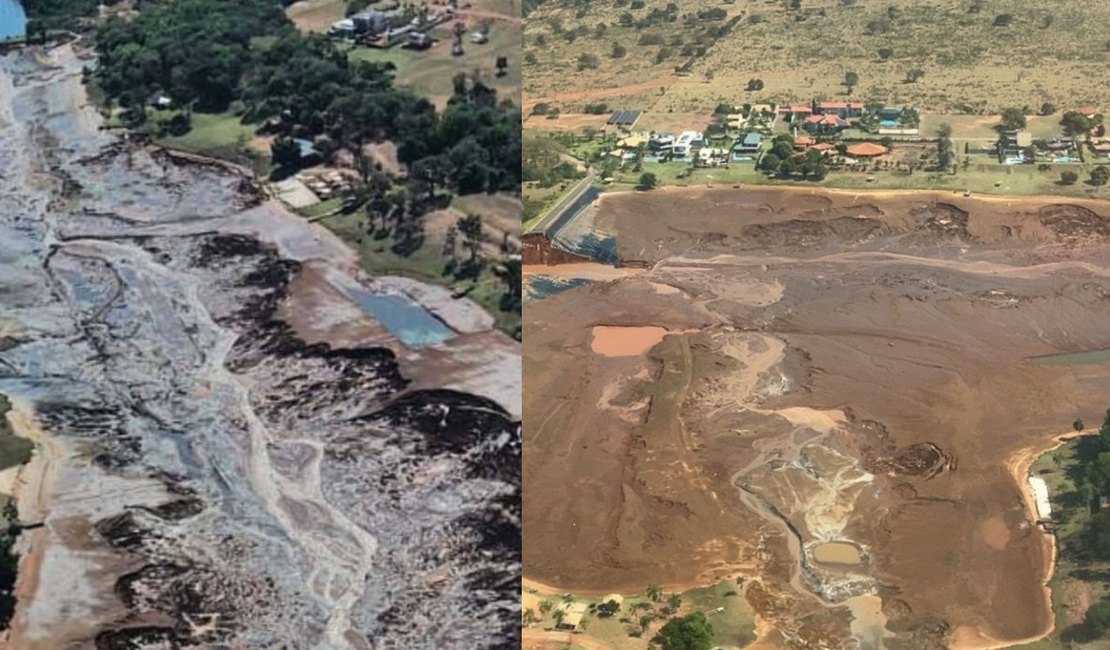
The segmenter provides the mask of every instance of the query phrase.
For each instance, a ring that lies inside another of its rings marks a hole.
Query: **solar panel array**
[[[618,110],[613,113],[607,122],[609,125],[626,126],[630,126],[634,125],[641,113],[641,111],[624,110]]]

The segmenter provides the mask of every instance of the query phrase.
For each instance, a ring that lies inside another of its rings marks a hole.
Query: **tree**
[[[1091,120],[1085,114],[1075,111],[1067,111],[1062,117],[1060,124],[1063,129],[1065,134],[1074,139],[1087,134],[1090,130],[1092,126]]]
[[[853,71],[849,71],[845,73],[844,84],[847,88],[847,93],[850,94],[859,81],[859,74]]]
[[[951,137],[952,129],[948,123],[942,123],[938,128],[936,133],[937,137],[937,147],[936,151],[937,161],[937,166],[939,170],[946,171],[951,167],[955,156],[954,146]]]
[[[534,65],[539,61],[534,53],[530,51],[525,53],[523,59],[525,64],[530,65]]]
[[[646,591],[646,594],[649,599],[654,602],[658,602],[662,596],[663,592],[661,586],[655,583],[649,585]]]
[[[1093,169],[1090,176],[1090,184],[1097,186],[1102,186],[1110,182],[1110,168],[1104,165],[1100,165]]]
[[[651,623],[655,619],[652,615],[645,614],[640,617],[638,621],[640,628],[642,632],[646,632]]]
[[[1012,22],[1013,18],[1012,14],[1004,13],[996,16],[992,22],[992,25],[998,27],[1004,27],[1009,26]]]
[[[555,610],[553,616],[556,626],[557,627],[561,625],[566,615],[566,611],[560,608]]]
[[[1085,636],[1091,639],[1103,638],[1110,629],[1110,600],[1103,599],[1089,607],[1086,613],[1083,624]]]
[[[614,600],[609,600],[598,605],[596,608],[597,615],[601,618],[609,618],[620,611],[620,604]]]
[[[531,608],[526,608],[523,614],[523,623],[526,625],[531,625],[537,623],[538,619],[535,613]]]
[[[764,155],[759,164],[761,169],[768,172],[774,173],[778,172],[782,162],[781,158],[773,153],[768,153]]]
[[[878,55],[881,60],[885,61],[891,58],[894,52],[892,48],[888,47],[883,47],[878,49]]]
[[[1040,111],[1040,115],[1045,116],[1055,113],[1057,109],[1055,105],[1049,102],[1044,102],[1041,107]]]
[[[274,140],[271,145],[271,154],[272,160],[275,165],[294,167],[300,164],[301,158],[301,151],[300,147],[292,138],[286,137],[279,137]]]
[[[578,58],[577,62],[578,70],[595,69],[599,67],[600,61],[596,55],[589,53],[582,53]]]
[[[686,616],[670,620],[663,626],[653,640],[660,644],[666,650],[707,650],[711,647],[712,633],[712,627],[703,612],[696,612]]]
[[[552,610],[554,606],[554,602],[549,599],[545,599],[540,602],[539,607],[541,614],[546,615]]]
[[[1026,117],[1022,109],[1013,107],[1002,110],[999,126],[1000,130],[1019,130],[1026,128]]]
[[[1077,419],[1072,424],[1073,428],[1077,433],[1083,431],[1085,425],[1082,419]]]
[[[645,172],[640,177],[638,187],[642,190],[650,190],[655,188],[657,184],[657,177],[652,172]]]
[[[463,235],[463,245],[470,253],[468,264],[475,264],[479,259],[479,254],[482,242],[482,224],[480,216],[476,214],[470,214],[461,218],[457,222],[458,231]]]
[[[754,78],[749,80],[746,87],[748,91],[760,91],[764,89],[764,83],[762,79]]]
[[[1066,185],[1072,185],[1076,183],[1079,177],[1077,172],[1069,170],[1061,171],[1061,184]],[[1082,425],[1082,421],[1076,420],[1081,425]],[[1082,429],[1075,429],[1078,431]]]
[[[682,603],[682,597],[678,594],[672,594],[668,599],[667,604],[672,610],[677,611]]]
[[[626,56],[627,52],[627,48],[617,41],[612,44],[612,48],[610,56],[613,58],[622,58]]]

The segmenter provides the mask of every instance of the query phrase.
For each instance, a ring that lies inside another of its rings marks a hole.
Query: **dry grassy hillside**
[[[914,104],[929,112],[988,114],[1009,106],[1029,106],[1033,113],[1046,101],[1062,110],[1083,106],[1110,107],[1110,84],[1106,83],[1105,61],[1110,57],[1110,0],[801,0],[799,9],[791,9],[792,0],[682,0],[674,21],[642,24],[652,11],[666,13],[667,0],[579,2],[551,0],[529,14],[525,32],[526,65],[524,91],[526,107],[548,100],[565,111],[578,112],[586,103],[599,102],[660,112],[692,113],[710,110],[719,102],[787,101],[846,97],[845,73],[855,71],[860,79],[851,97]],[[697,19],[696,13],[712,9],[723,10],[727,17],[715,20]],[[747,82],[756,77],[765,82],[763,91],[746,91]],[[582,54],[597,56],[597,68],[580,67]],[[918,68],[925,74],[915,82],[906,82],[907,71]],[[627,49],[623,58],[612,57],[615,42]],[[677,76],[674,69],[693,59],[687,74]],[[720,37],[720,27],[734,22],[728,33]]]

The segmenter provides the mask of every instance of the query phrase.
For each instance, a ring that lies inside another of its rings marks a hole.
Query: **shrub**
[[[578,70],[595,69],[599,67],[600,61],[596,55],[588,53],[582,53],[578,59]]]
[[[1075,184],[1078,180],[1078,172],[1068,170],[1061,172],[1061,183],[1064,185],[1071,185]]]
[[[1106,185],[1109,180],[1110,182],[1110,169],[1106,166],[1098,166],[1091,172],[1090,181],[1092,185],[1101,186]]]

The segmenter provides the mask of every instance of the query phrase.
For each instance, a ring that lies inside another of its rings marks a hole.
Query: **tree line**
[[[459,193],[520,189],[520,111],[511,101],[499,101],[494,90],[475,80],[460,76],[446,110],[439,115],[431,102],[393,84],[393,65],[352,60],[324,36],[300,34],[275,2],[268,0],[179,0],[147,9],[131,20],[109,19],[95,37],[100,62],[93,76],[109,105],[119,104],[131,126],[142,125],[151,96],[165,94],[181,112],[221,112],[233,109],[247,123],[264,122],[274,135],[315,140],[323,149],[360,151],[365,143],[389,138],[398,144],[398,158],[431,184],[446,186]]]

